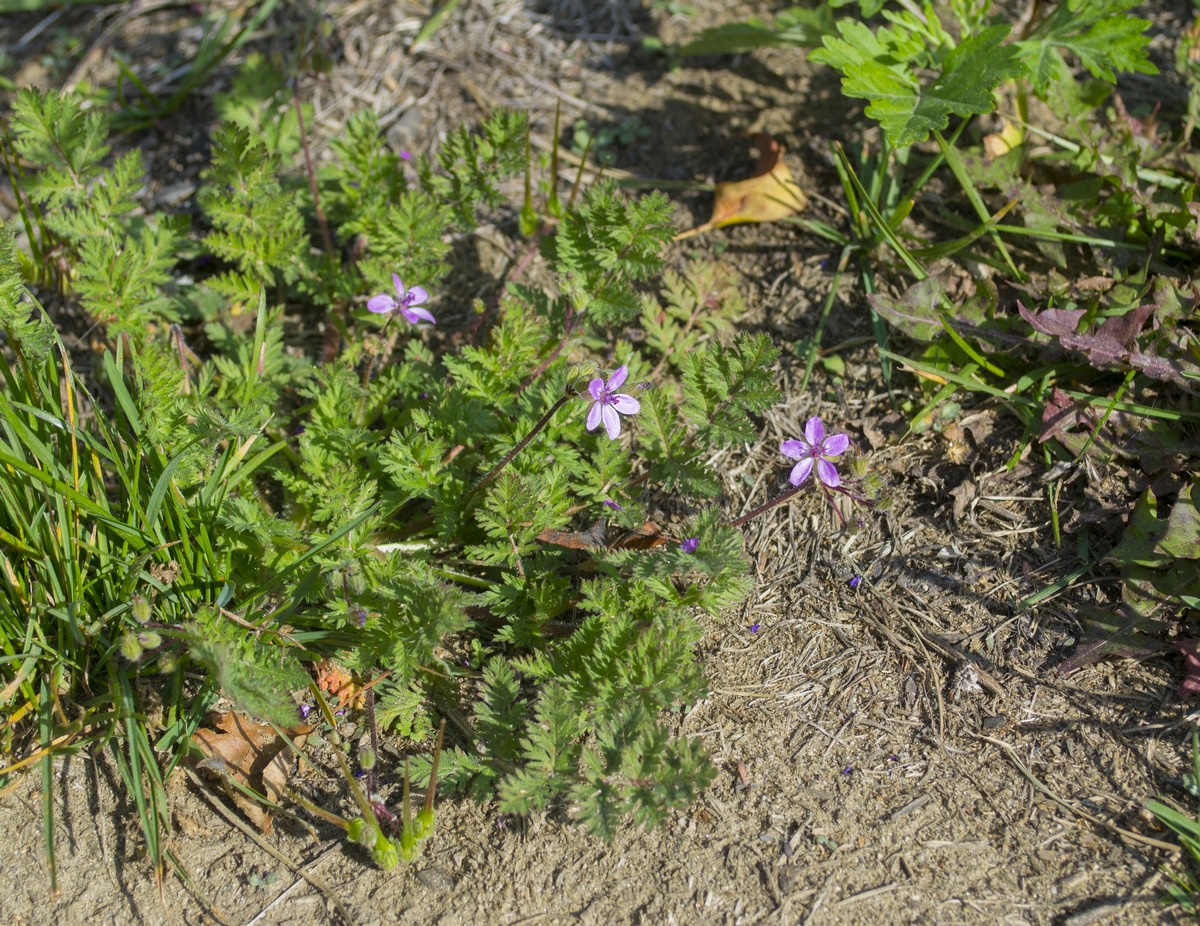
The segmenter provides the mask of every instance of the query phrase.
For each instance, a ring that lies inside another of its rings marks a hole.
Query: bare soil
[[[717,258],[739,270],[752,308],[744,326],[770,332],[783,349],[779,373],[787,401],[766,418],[757,444],[722,455],[728,511],[743,512],[780,489],[786,472],[775,449],[814,413],[858,442],[873,470],[886,476],[895,505],[849,536],[814,494],[750,523],[745,542],[758,581],[750,601],[706,625],[701,650],[712,693],[676,720],[709,749],[720,775],[700,801],[655,832],[628,828],[606,846],[552,815],[517,821],[462,798],[440,802],[438,831],[420,862],[386,875],[329,833],[319,842],[284,824],[266,838],[185,779],[175,780],[172,851],[192,882],[156,882],[140,851],[135,817],[105,756],[62,758],[55,776],[59,892],[48,890],[37,780],[0,800],[2,921],[14,923],[256,923],[739,924],[1121,924],[1174,922],[1178,913],[1161,903],[1166,836],[1140,807],[1146,798],[1176,790],[1195,713],[1176,696],[1181,668],[1171,659],[1106,662],[1064,677],[1055,670],[1077,636],[1079,607],[1112,603],[1117,587],[1101,574],[1022,612],[1015,605],[1079,565],[1075,540],[1086,523],[1094,550],[1113,545],[1142,482],[1116,465],[1092,467],[1063,492],[1064,543],[1055,546],[1040,460],[1010,461],[1022,432],[1001,407],[964,408],[957,432],[910,434],[894,402],[921,396],[916,381],[901,373],[888,396],[861,292],[846,285],[823,338],[847,361],[843,375],[819,374],[804,392],[798,344],[813,333],[838,257],[827,244],[784,227],[743,226],[687,242],[672,259]],[[641,46],[645,34],[671,41],[754,10],[695,0],[690,16],[673,15],[667,3],[473,0],[451,15],[422,52],[406,51],[428,11],[412,2],[360,1],[326,6],[332,72],[303,79],[302,95],[314,103],[317,157],[354,109],[375,106],[395,148],[434,151],[446,132],[500,105],[530,111],[540,144],[553,145],[555,110],[561,106],[563,139],[579,117],[595,128],[635,115],[650,135],[615,148],[617,170],[642,179],[709,183],[742,175],[752,163],[747,133],[765,130],[781,140],[818,217],[841,223],[829,144],[865,137],[859,103],[841,98],[836,80],[789,49],[675,66]],[[68,10],[20,47],[45,14],[6,17],[0,31],[20,84],[112,81],[114,48],[152,77],[195,46],[194,18],[182,7],[151,4]],[[146,144],[156,168],[152,197],[194,181],[214,91],[232,75],[233,61]],[[500,284],[487,250],[506,230],[485,227],[479,251],[456,277],[468,298],[493,293]],[[297,2],[273,17],[251,47],[288,56],[308,7]],[[1168,61],[1188,3],[1156,5],[1157,51]],[[677,192],[681,229],[705,220],[711,194],[697,188]],[[87,57],[58,64],[46,58],[55,28],[78,38]]]

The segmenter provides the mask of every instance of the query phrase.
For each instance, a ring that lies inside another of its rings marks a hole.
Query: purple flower
[[[756,633],[761,629],[761,624],[757,623],[753,623],[749,628],[751,633]]]
[[[849,580],[849,584],[850,588],[855,589],[859,586],[862,580],[862,575],[855,575]]]
[[[313,709],[311,705],[304,703],[298,704],[298,712],[301,719],[306,720]]]
[[[413,156],[411,152],[407,150],[402,150],[398,153],[400,158],[405,161],[411,160]]]
[[[368,310],[377,314],[390,314],[398,310],[409,323],[415,324],[422,320],[436,324],[436,320],[429,311],[423,308],[413,308],[428,300],[428,293],[423,287],[415,286],[407,290],[397,274],[393,273],[392,277],[399,300],[395,299],[386,294],[375,295],[367,303]]]
[[[623,507],[616,502],[610,499],[603,500],[604,505],[615,511],[620,511],[624,510]]]
[[[683,553],[688,554],[694,553],[698,547],[699,543],[699,537],[691,537],[681,542],[680,549]]]
[[[790,473],[789,480],[792,485],[798,486],[806,480],[816,465],[817,480],[831,488],[839,486],[841,479],[831,459],[842,454],[849,447],[849,438],[843,434],[836,434],[826,437],[823,425],[819,418],[814,416],[806,422],[803,439],[782,441],[780,449],[785,456],[799,460]]]
[[[609,438],[614,439],[619,436],[621,429],[619,414],[630,415],[637,413],[640,409],[640,402],[632,396],[615,392],[625,381],[628,375],[628,367],[623,365],[612,373],[606,382],[598,376],[589,383],[588,390],[594,400],[587,415],[587,430],[593,431],[603,422]]]

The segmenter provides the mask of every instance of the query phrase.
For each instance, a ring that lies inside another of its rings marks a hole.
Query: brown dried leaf
[[[271,726],[257,722],[238,712],[210,715],[210,726],[195,731],[191,741],[206,758],[196,764],[199,769],[221,776],[228,776],[275,801],[283,795],[292,767],[293,754]],[[269,833],[272,825],[270,810],[232,787],[227,792],[241,811],[264,833]],[[299,747],[314,727],[310,725],[300,725],[286,732]]]
[[[586,530],[581,532],[560,531],[548,528],[542,531],[536,538],[540,541],[569,549],[579,550],[603,548],[607,546],[606,520],[602,518]]]
[[[795,181],[783,158],[784,148],[767,134],[759,133],[753,137],[760,153],[755,172],[752,176],[743,180],[716,184],[713,214],[708,222],[676,236],[675,240],[681,240],[703,232],[733,224],[777,221],[803,211],[807,205],[807,197]]]

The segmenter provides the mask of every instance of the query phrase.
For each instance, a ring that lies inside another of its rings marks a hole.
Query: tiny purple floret
[[[411,152],[407,150],[402,150],[398,153],[401,160],[407,161],[411,160],[413,156]]]
[[[621,429],[620,415],[631,415],[640,411],[640,402],[632,396],[616,392],[628,378],[628,366],[622,365],[613,372],[606,381],[598,376],[589,383],[588,390],[594,401],[589,409],[586,422],[587,430],[593,431],[603,422],[609,439],[614,439],[619,436]]]
[[[622,506],[616,502],[610,499],[603,500],[604,505],[615,511],[620,511],[624,510]]]
[[[689,554],[693,553],[697,550],[699,543],[699,537],[692,537],[684,540],[680,545],[680,550],[684,553]]]
[[[301,719],[306,720],[313,709],[312,706],[306,703],[302,703],[298,705],[298,712]]]
[[[751,633],[758,633],[762,625],[758,623],[754,623],[749,628]]]
[[[398,312],[411,324],[416,324],[420,321],[427,321],[432,324],[437,324],[433,315],[426,309],[417,307],[428,299],[428,292],[422,286],[414,286],[407,290],[398,275],[393,272],[392,276],[398,299],[386,294],[375,295],[367,303],[368,310],[377,314],[390,314]]]
[[[825,435],[824,427],[819,418],[814,416],[806,422],[803,439],[782,441],[780,449],[785,456],[799,460],[790,473],[789,480],[792,485],[799,487],[816,468],[817,479],[826,486],[832,488],[840,486],[841,480],[832,459],[842,454],[849,447],[849,438],[844,434]]]
[[[862,580],[862,575],[854,575],[849,581],[849,585],[852,589],[856,589],[860,584]]]

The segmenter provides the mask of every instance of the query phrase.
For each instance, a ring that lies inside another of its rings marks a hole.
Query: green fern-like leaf
[[[14,103],[11,124],[16,151],[23,158],[40,169],[27,180],[26,191],[50,213],[77,206],[87,198],[107,153],[108,121],[99,109],[85,109],[83,97],[54,91],[44,93],[29,89],[20,91]]]
[[[307,272],[308,242],[296,195],[283,189],[278,177],[280,164],[243,127],[227,124],[218,128],[213,137],[213,162],[203,175],[207,182],[199,194],[199,201],[214,229],[204,239],[204,246],[216,256],[234,265],[235,269],[212,279],[210,285],[236,301],[251,305],[262,286],[270,287],[279,282],[292,282]]]
[[[1139,5],[1139,0],[1065,0],[1056,5],[1050,14],[1039,23],[1027,38],[1018,43],[1022,56],[1028,67],[1034,92],[1045,95],[1053,82],[1068,74],[1063,52],[1074,54],[1093,76],[1115,84],[1117,71],[1130,71],[1151,74],[1158,73],[1148,56],[1149,37],[1145,34],[1151,22],[1128,14],[1130,10]]]
[[[774,384],[773,366],[779,352],[765,334],[742,334],[731,347],[712,343],[705,351],[690,355],[683,362],[682,378],[685,399],[684,414],[691,424],[696,427],[703,443],[723,446],[751,440],[758,431],[749,414],[762,412],[779,401],[779,390]]]
[[[19,263],[15,237],[15,229],[11,226],[0,226],[0,325],[8,343],[21,352],[29,363],[35,365],[49,355],[55,343],[56,334],[54,326],[36,305],[27,299],[19,271]]]
[[[555,236],[542,239],[547,255],[562,276],[561,289],[578,311],[585,312],[597,325],[617,324],[634,318],[641,309],[641,301],[632,284],[649,278],[663,267],[663,251],[674,235],[671,202],[659,192],[634,200],[623,199],[612,182],[602,182],[588,190],[581,203],[565,215]]]
[[[494,658],[485,665],[483,675],[484,687],[482,695],[475,708],[475,718],[478,732],[482,741],[486,746],[488,755],[503,762],[514,763],[519,759],[521,748],[518,732],[521,728],[527,715],[528,705],[521,699],[519,682],[511,667],[502,659]]]
[[[196,620],[185,627],[183,634],[190,656],[206,668],[219,689],[246,713],[286,726],[295,722],[296,706],[289,693],[293,689],[306,687],[308,674],[286,648],[265,645],[261,640],[251,637],[244,628],[228,620],[212,609],[202,609],[196,616]]]

